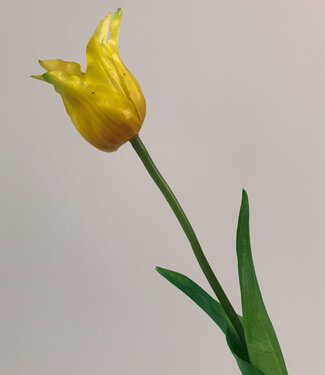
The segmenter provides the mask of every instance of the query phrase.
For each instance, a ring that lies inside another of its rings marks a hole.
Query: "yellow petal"
[[[121,86],[120,77],[116,69],[115,64],[106,46],[100,43],[94,35],[88,43],[86,51],[87,65],[86,75],[86,79],[89,81],[101,82],[102,84],[106,84],[112,86],[117,91],[121,91]]]
[[[133,104],[138,114],[140,120],[143,122],[146,112],[146,106],[145,99],[142,92],[140,85],[132,74],[124,64],[118,53],[112,53],[112,57],[116,69],[120,78],[121,90],[125,95]]]
[[[117,52],[118,48],[118,41],[120,26],[122,14],[122,11],[120,7],[116,12],[113,18],[109,28],[110,33],[110,37],[108,41],[107,46],[113,50],[113,51]]]
[[[81,76],[85,75],[84,74],[81,70],[80,64],[73,62],[66,61],[59,59],[53,59],[51,60],[39,60],[40,65],[46,70],[48,71],[52,71],[54,70],[66,72],[66,73]]]
[[[90,143],[101,150],[109,152],[117,150],[120,146],[139,132],[141,125],[133,106],[125,96],[119,94],[114,91],[108,93],[105,87],[97,86],[99,87],[92,87],[92,95],[88,95],[84,89],[83,95],[76,96],[70,95],[63,96],[63,100],[66,110],[75,126],[81,135]]]
[[[110,27],[110,36],[109,40],[107,44],[107,48],[111,57],[114,62],[114,65],[119,77],[121,89],[134,105],[141,121],[143,121],[145,117],[146,111],[146,103],[139,84],[135,78],[127,68],[120,57],[118,50],[118,41],[122,12],[120,7],[116,12],[112,20]]]
[[[106,44],[107,35],[108,35],[109,28],[111,17],[111,13],[109,13],[105,18],[100,21],[93,35],[94,36],[98,39],[98,41],[104,44]]]
[[[81,87],[82,80],[79,76],[75,75],[71,75],[65,72],[61,71],[51,71],[43,74],[43,77],[45,81],[52,84],[57,92],[61,95],[72,94],[77,95],[80,90],[80,85]]]
[[[43,81],[45,81],[45,78],[44,80],[43,75],[31,75],[31,78],[37,79]]]

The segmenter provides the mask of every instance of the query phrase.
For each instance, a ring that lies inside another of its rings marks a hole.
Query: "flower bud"
[[[62,98],[67,112],[76,128],[87,141],[100,150],[109,152],[117,150],[120,146],[135,136],[139,132],[145,117],[146,107],[145,99],[142,93],[140,85],[123,63],[118,53],[118,38],[122,12],[119,8],[111,21],[110,13],[100,22],[88,43],[86,52],[87,62],[86,74],[82,72],[79,63],[57,60],[43,60],[39,63],[47,72],[41,75],[31,77],[51,83]],[[106,42],[109,31],[111,36]]]

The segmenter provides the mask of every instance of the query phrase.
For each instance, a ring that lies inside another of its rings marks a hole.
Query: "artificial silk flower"
[[[119,8],[111,21],[111,12],[99,23],[93,35],[89,41],[86,49],[87,65],[86,73],[82,72],[79,63],[57,60],[43,60],[39,63],[47,72],[41,75],[35,75],[31,77],[51,83],[62,98],[67,112],[76,128],[87,141],[100,150],[109,152],[117,150],[120,146],[138,134],[145,118],[146,106],[145,99],[142,93],[140,85],[121,60],[118,50],[118,39],[122,12]],[[107,42],[108,31],[110,36]]]

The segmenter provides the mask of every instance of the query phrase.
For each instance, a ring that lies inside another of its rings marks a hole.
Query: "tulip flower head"
[[[122,12],[119,8],[111,21],[110,13],[99,23],[93,35],[89,41],[86,49],[87,65],[86,73],[82,72],[79,64],[75,62],[69,62],[61,60],[43,60],[39,63],[47,72],[42,75],[37,75],[32,77],[52,84],[57,92],[61,95],[67,112],[76,128],[87,141],[100,150],[109,152],[117,150],[120,146],[135,136],[139,132],[145,117],[146,107],[145,99],[142,93],[140,85],[123,63],[118,53],[118,38]],[[107,42],[108,31],[110,35]]]

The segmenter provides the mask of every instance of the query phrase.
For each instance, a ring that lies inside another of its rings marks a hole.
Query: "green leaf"
[[[243,321],[245,336],[247,344],[250,362],[267,375],[286,375],[288,374],[281,350],[273,327],[265,307],[256,276],[253,261],[250,244],[249,225],[249,206],[247,194],[243,189],[242,200],[238,222],[237,237],[237,248],[238,266],[243,314]]]
[[[198,285],[190,279],[184,275],[176,272],[159,267],[155,268],[160,274],[188,296],[201,308],[202,308],[219,327],[223,331],[226,336],[227,343],[231,351],[234,356],[243,375],[266,375],[248,362],[247,352],[242,343],[237,333],[233,327],[223,308],[220,303],[213,298]]]

